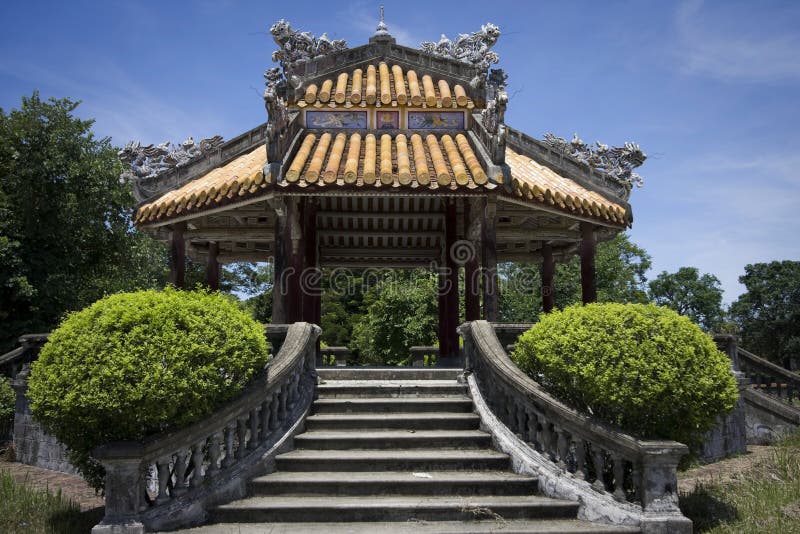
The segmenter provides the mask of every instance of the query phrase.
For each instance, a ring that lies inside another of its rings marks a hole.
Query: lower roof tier
[[[493,193],[538,208],[592,220],[604,225],[618,227],[630,225],[631,215],[624,205],[610,200],[522,154],[507,147],[506,159],[512,179],[508,180],[501,175],[488,176],[465,135],[403,135],[319,132],[306,133],[282,180],[276,181],[264,171],[267,160],[265,146],[260,146],[205,174],[138,207],[135,217],[136,224],[142,226],[165,224],[172,220],[201,215],[205,212],[256,200],[270,193],[297,194],[361,194],[392,195],[396,194],[433,195]]]

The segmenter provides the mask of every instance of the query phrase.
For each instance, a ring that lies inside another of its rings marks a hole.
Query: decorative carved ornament
[[[632,171],[643,164],[647,157],[637,143],[627,142],[621,147],[611,147],[596,141],[594,146],[586,144],[575,134],[570,142],[551,133],[545,133],[543,143],[561,154],[567,155],[591,168],[602,172],[615,182],[621,184],[630,190],[635,185],[640,188],[644,182],[642,176]]]
[[[485,71],[493,63],[498,63],[500,57],[490,50],[496,43],[500,35],[500,28],[490,22],[481,26],[481,30],[470,34],[461,34],[452,41],[443,34],[438,42],[422,42],[420,49],[435,56],[453,58],[480,68]]]
[[[273,39],[280,49],[273,52],[272,60],[281,64],[284,68],[298,62],[307,61],[316,57],[324,56],[337,51],[348,49],[346,41],[342,40],[330,40],[325,32],[318,38],[309,32],[299,32],[293,29],[289,22],[282,19],[272,25],[270,29]]]
[[[127,169],[119,176],[122,183],[132,182],[136,200],[141,201],[155,194],[158,189],[155,183],[152,188],[148,188],[145,181],[159,176],[175,168],[184,166],[194,159],[220,146],[223,142],[223,138],[218,135],[211,138],[207,138],[195,143],[192,137],[188,137],[183,143],[177,145],[167,141],[158,145],[149,144],[144,146],[138,141],[131,141],[117,154]]]

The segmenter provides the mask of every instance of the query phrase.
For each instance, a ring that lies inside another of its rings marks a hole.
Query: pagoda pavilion
[[[205,263],[208,286],[218,287],[220,263],[273,261],[275,273],[273,323],[320,322],[321,267],[435,268],[440,276],[439,317],[440,357],[456,355],[459,297],[464,299],[466,320],[497,320],[497,262],[536,262],[541,264],[544,311],[552,310],[554,262],[580,253],[584,303],[596,300],[594,260],[596,242],[613,237],[631,224],[630,189],[640,178],[632,170],[646,159],[637,145],[629,143],[622,147],[588,146],[576,137],[571,142],[549,134],[538,140],[506,125],[506,74],[490,67],[499,57],[491,50],[501,32],[491,23],[472,34],[422,44],[420,50],[397,44],[381,19],[375,34],[363,46],[348,48],[347,43],[296,31],[284,20],[270,28],[278,49],[272,57],[280,66],[265,72],[267,123],[224,143],[219,136],[194,143],[191,138],[179,146],[130,144],[119,154],[130,168],[122,177],[132,181],[138,202],[134,223],[171,246],[172,283],[182,287],[186,255]],[[464,268],[463,298],[458,292],[459,269]]]

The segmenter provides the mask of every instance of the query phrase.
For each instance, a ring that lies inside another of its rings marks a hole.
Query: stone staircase
[[[190,531],[201,533],[327,533],[431,532],[574,533],[619,533],[639,532],[634,528],[593,524],[575,519],[579,503],[548,498],[537,494],[537,478],[512,473],[508,456],[492,449],[491,436],[479,429],[480,418],[472,412],[472,403],[463,384],[457,383],[458,370],[397,368],[387,369],[332,368],[320,370],[319,399],[315,402],[304,433],[295,437],[295,450],[276,457],[276,472],[251,480],[249,497],[211,510],[212,523]]]

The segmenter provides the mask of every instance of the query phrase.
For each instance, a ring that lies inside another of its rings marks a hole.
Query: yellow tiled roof
[[[540,164],[528,157],[517,153],[508,147],[506,153],[506,163],[510,166],[512,176],[511,189],[517,197],[559,208],[564,211],[598,218],[616,224],[627,225],[631,222],[624,206],[610,201],[598,193],[587,189],[570,179],[560,175],[548,167]]]
[[[480,187],[493,188],[464,134],[438,136],[431,134],[424,137],[419,134],[392,136],[388,134],[378,135],[371,133],[364,135],[326,132],[321,134],[307,133],[284,178],[288,184],[308,185],[401,186],[436,188],[449,187],[453,189],[460,187],[472,189]]]
[[[145,224],[171,217],[202,210],[208,207],[213,207],[242,198],[266,187],[267,183],[264,179],[263,168],[266,163],[266,150],[264,146],[260,146],[250,152],[239,157],[223,166],[214,169],[205,175],[163,195],[157,199],[138,208],[135,219],[136,224]]]
[[[398,135],[327,133],[307,133],[279,187],[354,188],[408,187],[433,191],[494,189],[499,186],[490,181],[464,135]],[[138,208],[134,222],[144,225],[246,199],[266,189],[271,183],[263,176],[263,168],[266,163],[266,149],[261,146],[230,162]],[[501,194],[518,198],[534,204],[541,204],[571,214],[595,218],[611,224],[627,225],[631,222],[624,206],[613,202],[523,155],[507,148],[506,160],[511,170],[511,183],[499,189]]]
[[[465,88],[457,83],[452,88],[446,80],[435,80],[429,75],[420,76],[413,70],[404,71],[399,65],[390,66],[382,62],[377,66],[371,65],[364,69],[356,69],[351,73],[340,73],[336,79],[327,79],[318,84],[312,84],[307,87],[303,98],[294,103],[300,107],[346,107],[374,105],[379,106],[407,106],[427,108],[474,108],[474,103],[467,95]]]

